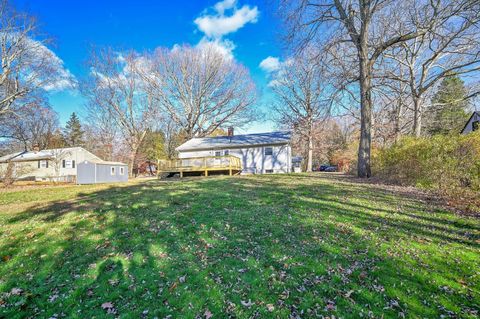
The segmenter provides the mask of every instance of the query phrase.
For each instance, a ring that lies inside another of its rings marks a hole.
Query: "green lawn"
[[[344,177],[300,174],[241,177],[217,177],[180,181],[137,181],[121,185],[71,186],[0,192],[0,318],[115,318],[251,318],[382,317],[388,318],[447,317],[476,318],[480,312],[480,220],[460,216],[431,207],[417,199],[378,186],[359,183]]]

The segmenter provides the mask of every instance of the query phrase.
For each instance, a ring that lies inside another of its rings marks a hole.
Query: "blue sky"
[[[91,45],[102,46],[111,46],[117,49],[133,49],[140,52],[158,47],[171,47],[176,44],[188,43],[196,46],[201,40],[214,41],[234,46],[232,53],[235,59],[249,68],[252,76],[257,85],[260,95],[257,106],[267,113],[271,105],[272,96],[267,86],[268,80],[264,69],[275,67],[276,59],[270,59],[263,63],[264,70],[258,66],[268,56],[276,57],[281,55],[281,46],[279,42],[280,23],[273,13],[273,8],[266,1],[240,0],[208,1],[158,1],[150,0],[126,1],[86,0],[82,1],[50,0],[17,0],[15,3],[18,9],[27,11],[38,18],[42,30],[54,39],[54,44],[50,47],[64,63],[65,67],[79,80],[87,74],[85,64]],[[84,102],[77,92],[70,90],[49,92],[50,103],[59,114],[62,125],[73,111],[80,112]],[[274,124],[269,121],[258,121],[245,130],[249,132],[259,132],[271,130]]]

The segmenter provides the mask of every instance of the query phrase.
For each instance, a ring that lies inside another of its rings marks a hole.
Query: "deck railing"
[[[241,162],[240,158],[229,155],[224,156],[210,156],[206,157],[184,158],[172,160],[160,160],[158,164],[159,171],[166,172],[195,171],[218,170],[234,170],[238,171],[241,170]]]

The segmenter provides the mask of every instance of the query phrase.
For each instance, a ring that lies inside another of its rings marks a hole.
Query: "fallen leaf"
[[[114,307],[113,303],[109,302],[106,302],[101,305],[102,309],[109,309],[114,308]]]
[[[346,298],[350,298],[350,297],[354,291],[355,290],[352,290],[348,291],[345,295]]]
[[[185,275],[181,277],[179,277],[179,281],[180,283],[184,283],[186,280],[186,275]]]
[[[204,314],[205,319],[209,319],[213,317],[213,314],[207,309]]]
[[[13,295],[21,295],[23,293],[23,289],[19,288],[12,288],[10,292]]]
[[[241,303],[242,305],[249,308],[253,305],[255,304],[249,299],[248,302],[242,300]]]
[[[267,304],[266,306],[268,311],[271,312],[275,311],[273,310],[275,309],[273,304]]]
[[[330,300],[326,302],[328,303],[327,304],[325,308],[326,311],[331,311],[336,310],[335,302],[334,302]]]
[[[51,303],[55,301],[59,296],[58,294],[55,294],[51,295],[48,299],[49,302]]]

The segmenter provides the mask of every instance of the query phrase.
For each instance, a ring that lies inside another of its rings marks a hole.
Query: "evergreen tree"
[[[84,137],[84,132],[82,129],[80,121],[78,117],[75,112],[73,112],[70,117],[66,124],[64,132],[64,138],[67,145],[71,147],[78,146],[82,146],[84,142],[83,135]]]
[[[429,134],[449,134],[459,132],[464,125],[468,118],[467,107],[468,107],[468,103],[465,98],[467,94],[463,81],[458,76],[452,76],[444,79],[441,83],[436,93],[432,99],[433,105],[431,113],[428,117],[429,121],[427,125]]]

